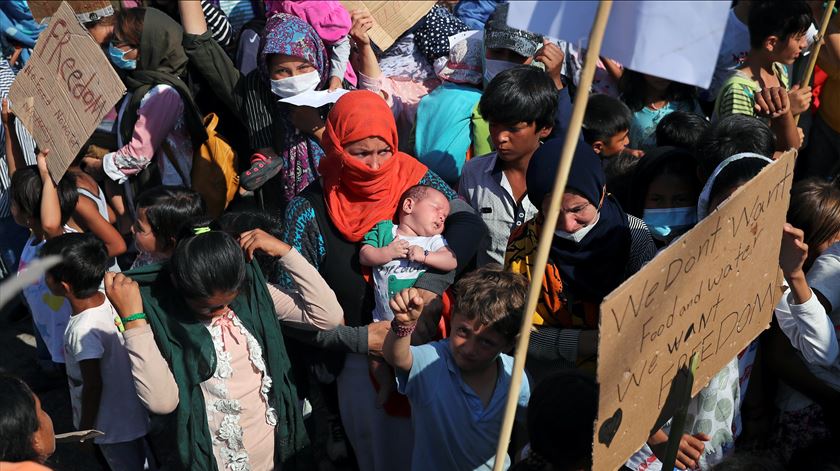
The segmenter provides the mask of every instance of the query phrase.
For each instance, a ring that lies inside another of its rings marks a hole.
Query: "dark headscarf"
[[[132,136],[138,116],[137,112],[144,96],[153,87],[162,84],[171,86],[178,92],[184,103],[185,123],[192,139],[193,147],[197,147],[208,139],[199,110],[188,87],[180,77],[185,76],[188,59],[182,46],[183,30],[174,20],[159,10],[152,8],[146,8],[137,64],[137,69],[128,71],[124,79],[125,85],[133,94],[121,121],[121,132],[124,142],[128,142]]]
[[[630,254],[631,236],[628,224],[628,217],[611,195],[606,194],[606,179],[599,159],[589,145],[579,141],[574,155],[566,191],[574,190],[599,209],[599,218],[596,224],[579,244],[559,237],[553,237],[550,259],[559,271],[564,284],[570,288],[568,294],[577,300],[598,303],[625,279],[626,265]],[[553,139],[540,146],[531,159],[526,176],[529,199],[539,208],[545,197],[551,193],[564,139]]]

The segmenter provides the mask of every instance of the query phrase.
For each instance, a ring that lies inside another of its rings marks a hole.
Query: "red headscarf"
[[[323,179],[324,196],[329,216],[336,227],[348,241],[357,242],[379,221],[393,219],[403,192],[420,181],[429,169],[411,156],[398,151],[398,140],[396,126],[392,113],[382,97],[369,91],[352,91],[341,97],[329,113],[321,145],[325,153],[320,162],[318,170]],[[345,152],[344,146],[371,137],[380,137],[393,149],[393,156],[385,160],[378,170],[373,170],[354,157]]]

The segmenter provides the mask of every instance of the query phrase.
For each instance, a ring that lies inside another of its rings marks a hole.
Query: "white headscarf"
[[[709,214],[710,193],[716,179],[723,170],[730,164],[738,160],[746,158],[756,158],[771,163],[772,159],[766,157],[752,152],[744,152],[732,156],[726,159],[719,164],[712,173],[703,188],[698,201],[697,212],[698,221],[700,221]]]

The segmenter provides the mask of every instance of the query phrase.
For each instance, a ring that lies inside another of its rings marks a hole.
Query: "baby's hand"
[[[398,238],[396,238],[390,243],[386,247],[389,251],[392,260],[404,258],[408,257],[409,251],[409,242]]]
[[[425,251],[422,247],[414,245],[409,247],[407,257],[410,261],[415,262],[424,263],[426,258]]]

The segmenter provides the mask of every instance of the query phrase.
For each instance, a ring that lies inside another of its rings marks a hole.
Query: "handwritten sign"
[[[413,26],[429,12],[436,2],[432,0],[422,0],[407,2],[403,2],[384,0],[340,0],[349,13],[355,10],[366,10],[370,12],[374,20],[374,25],[369,32],[370,39],[383,51],[392,45],[399,37]]]
[[[701,360],[690,395],[695,396],[715,375],[768,326],[774,308],[782,293],[778,257],[793,177],[795,151],[789,151],[738,190],[721,206],[604,299],[601,309],[597,378],[600,390],[598,416],[594,435],[593,470],[617,469],[643,445],[657,424],[677,373],[696,352]]]
[[[103,17],[113,15],[114,10],[110,0],[66,0],[77,16],[78,20],[82,22],[94,21]],[[36,22],[41,23],[44,19],[48,19],[56,12],[60,5],[60,2],[53,0],[29,0],[28,3],[32,15]]]
[[[85,142],[108,112],[125,92],[125,87],[100,48],[79,23],[69,5],[64,1],[51,19],[47,27],[40,35],[31,58],[17,76],[11,87],[9,95],[15,113],[35,139],[40,148],[51,150],[47,163],[52,177],[56,182],[60,179]]]

